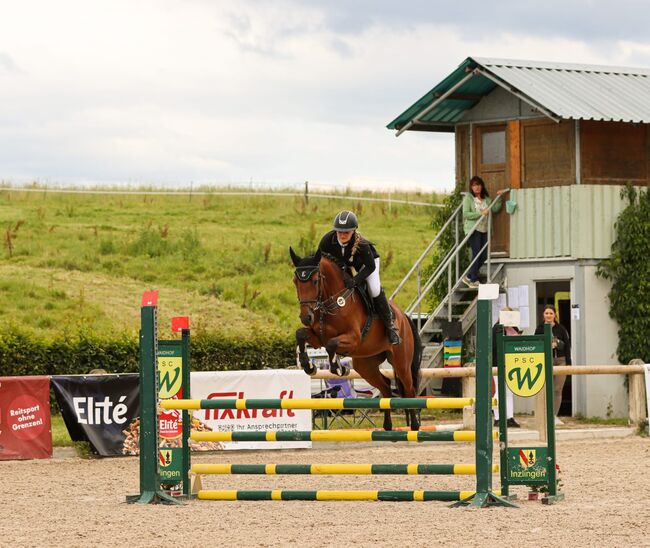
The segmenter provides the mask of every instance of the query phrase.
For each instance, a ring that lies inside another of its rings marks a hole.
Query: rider
[[[358,232],[358,221],[356,215],[350,211],[341,211],[335,217],[332,230],[325,234],[319,245],[319,250],[332,256],[343,262],[347,268],[353,267],[356,272],[354,277],[345,277],[345,284],[348,289],[360,285],[365,279],[376,309],[385,328],[390,343],[394,345],[400,344],[401,340],[393,321],[392,311],[380,282],[379,273],[380,259],[374,245]]]

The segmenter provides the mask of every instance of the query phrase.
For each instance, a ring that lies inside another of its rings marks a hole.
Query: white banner
[[[191,372],[191,399],[209,399],[224,398],[233,399],[270,398],[276,399],[291,398],[310,398],[310,378],[301,370],[262,370],[250,371]],[[194,417],[215,432],[234,431],[312,431],[312,411],[308,410],[275,409],[271,410],[252,409],[230,410],[207,409],[194,412]],[[256,449],[311,448],[311,442],[223,442],[224,449]]]

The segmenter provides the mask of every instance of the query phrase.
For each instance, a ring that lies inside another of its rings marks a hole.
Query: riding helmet
[[[338,213],[335,218],[333,223],[333,227],[335,231],[339,231],[344,232],[354,230],[358,228],[358,221],[356,216],[353,212],[344,210]]]

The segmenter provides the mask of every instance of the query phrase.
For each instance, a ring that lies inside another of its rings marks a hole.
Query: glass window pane
[[[494,164],[505,163],[506,154],[505,139],[505,130],[500,131],[488,132],[482,133],[482,155],[481,162],[484,164]]]

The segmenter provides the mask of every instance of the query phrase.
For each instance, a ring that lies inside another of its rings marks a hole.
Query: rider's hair
[[[353,247],[352,245],[351,252],[351,256],[354,257],[354,256],[357,251],[359,246],[363,240],[363,238],[359,231],[355,231],[354,240]]]

